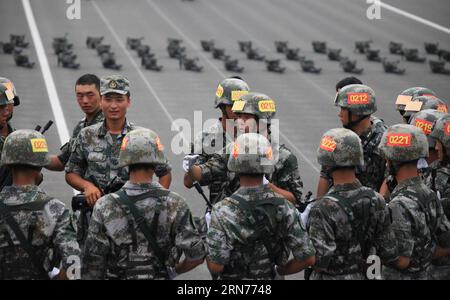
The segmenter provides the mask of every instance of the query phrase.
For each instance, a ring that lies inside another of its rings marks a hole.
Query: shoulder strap
[[[33,248],[31,244],[26,238],[19,225],[16,221],[11,214],[12,210],[6,205],[0,201],[0,214],[2,219],[5,220],[8,225],[14,233],[20,243],[22,247],[27,253],[32,263],[42,278],[48,278],[47,273],[44,268],[41,262],[35,254],[35,250]],[[34,211],[43,209],[43,207],[50,199],[38,202],[42,205],[42,209],[33,209]],[[36,206],[37,207],[41,207],[41,206]],[[18,211],[18,209],[14,211]]]
[[[152,234],[147,224],[145,219],[139,210],[123,189],[119,191],[110,195],[115,195],[114,199],[118,201],[120,204],[124,205],[128,208],[134,219],[139,228],[144,235],[155,254],[160,263],[164,268],[165,264],[165,257],[164,253],[160,247],[159,247],[155,238]],[[145,193],[149,198],[148,194],[155,194],[151,192]],[[143,197],[144,194],[140,195],[139,194],[139,198]],[[132,196],[134,200],[138,196]],[[166,195],[168,195],[168,190]]]

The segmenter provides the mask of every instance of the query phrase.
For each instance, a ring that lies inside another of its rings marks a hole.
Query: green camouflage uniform
[[[87,121],[86,117],[79,121],[75,127],[73,131],[71,139],[65,144],[61,147],[61,153],[62,154],[58,155],[58,159],[62,162],[63,165],[67,164],[68,161],[70,157],[72,147],[78,135],[83,128],[102,122],[103,122],[104,118],[103,113],[100,109],[95,115],[91,121]]]
[[[133,219],[116,200],[112,193],[99,199],[94,208],[90,224],[89,231],[85,246],[85,254],[83,260],[83,278],[90,279],[163,279],[167,277],[166,270],[161,268],[144,235],[139,229]],[[194,224],[191,213],[184,199],[175,193],[171,192],[167,196],[149,197],[135,201],[136,207],[141,211],[149,227],[153,220],[157,207],[160,213],[158,225],[155,236],[157,243],[167,256],[166,265],[172,267],[177,263],[182,252],[188,260],[202,259],[205,255],[204,245]],[[133,184],[128,181],[122,189],[130,196],[135,196],[150,192],[156,192],[164,190],[158,183]],[[136,249],[133,249],[133,237],[130,231],[130,219],[136,235]]]
[[[393,218],[393,222],[392,226],[396,236],[398,244],[398,255],[411,258],[410,266],[405,270],[401,271],[385,267],[383,278],[396,280],[403,279],[429,279],[429,270],[435,246],[439,244],[445,247],[450,246],[450,224],[443,212],[442,206],[434,192],[424,184],[420,177],[415,177],[399,183],[392,193],[392,199],[389,205],[392,211]],[[421,201],[428,204],[428,207],[421,208]]]
[[[352,228],[348,215],[332,195],[336,194],[345,199],[356,199],[350,203],[355,221],[365,220],[369,214],[371,219],[363,226],[358,226],[364,233],[364,248],[373,251],[384,261],[388,262],[396,259],[396,243],[394,234],[391,228],[389,214],[384,200],[381,195],[366,187],[362,186],[360,182],[351,183],[333,186],[327,194],[314,204],[309,215],[308,227],[310,236],[316,251],[316,267],[324,271],[314,272],[311,279],[318,280],[324,280],[365,279],[365,263],[369,253],[363,254],[361,243]],[[370,197],[357,198],[361,193],[367,193]],[[363,210],[364,205],[367,209]]]
[[[50,197],[38,187],[33,185],[27,186],[7,186],[0,194],[0,198],[4,204],[12,208],[21,205],[36,202],[48,201],[42,210],[36,211],[21,210],[13,212],[12,215],[25,235],[27,239],[31,239],[31,243],[38,259],[42,261],[43,268],[47,271],[51,271],[55,267],[60,266],[53,264],[55,257],[60,256],[62,267],[66,270],[74,263],[73,259],[80,256],[80,250],[76,238],[75,230],[70,222],[70,212],[61,201]],[[39,276],[37,271],[34,266],[30,261],[27,253],[21,246],[19,241],[11,229],[4,220],[0,220],[0,279],[46,279]]]
[[[278,265],[284,265],[287,261],[291,252],[296,260],[303,260],[315,254],[314,250],[303,225],[294,206],[279,195],[274,193],[268,186],[262,185],[254,188],[240,187],[235,194],[250,202],[259,201],[269,198],[273,198],[284,203],[277,207],[276,220],[276,226],[271,233],[272,246],[275,250],[277,260],[273,262],[269,260],[269,255],[260,238],[253,236],[255,232],[254,227],[248,221],[248,213],[240,207],[237,201],[228,197],[214,205],[211,215],[211,222],[206,239],[209,248],[208,257],[209,261],[226,266],[222,275],[222,279],[273,279],[272,267],[274,263]]]
[[[6,166],[0,166],[0,186],[8,186],[12,184],[12,179],[11,174],[9,170]],[[0,160],[1,158],[1,154],[6,137],[0,136]],[[11,126],[9,122],[7,123],[8,129],[8,135],[15,131],[15,129]]]

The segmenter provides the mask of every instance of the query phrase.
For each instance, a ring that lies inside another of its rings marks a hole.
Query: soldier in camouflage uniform
[[[446,114],[434,109],[426,109],[421,111],[420,111],[413,115],[410,121],[410,125],[415,126],[423,131],[427,138],[429,150],[429,155],[427,159],[419,162],[418,167],[419,173],[423,180],[425,180],[430,176],[431,168],[430,166],[438,159],[438,153],[435,149],[436,145],[436,142],[434,138],[430,137],[432,130],[433,124],[440,118]]]
[[[430,135],[431,138],[435,140],[435,147],[438,153],[438,160],[431,164],[431,171],[429,176],[426,181],[427,186],[437,193],[443,207],[444,213],[449,220],[450,218],[450,150],[450,115],[446,114],[437,120]],[[450,279],[450,257],[447,256],[440,259],[435,259],[432,263],[433,265],[430,274],[432,279],[446,280]]]
[[[392,200],[388,203],[392,213],[392,227],[397,238],[399,258],[394,267],[385,267],[383,271],[383,277],[387,279],[428,279],[432,258],[437,258],[448,255],[450,251],[450,224],[443,212],[442,205],[437,196],[431,189],[427,187],[418,174],[417,165],[418,160],[428,156],[428,143],[425,134],[419,129],[411,125],[400,124],[390,127],[383,136],[380,147],[387,160],[389,171],[396,179],[398,184],[391,194]]]
[[[163,153],[163,147],[157,135],[151,130],[142,128],[131,131],[124,138],[120,150],[119,163],[120,167],[129,167],[130,173],[130,179],[118,192],[107,195],[99,199],[95,206],[91,220],[83,261],[83,279],[173,279],[176,275],[189,271],[203,262],[205,254],[205,246],[193,222],[191,213],[184,199],[175,193],[165,189],[159,184],[152,181],[156,166],[166,164],[166,159]],[[182,263],[178,263],[179,259],[184,252],[185,259]]]
[[[384,199],[372,189],[364,186],[358,181],[355,169],[364,164],[362,147],[359,137],[353,131],[342,128],[328,130],[323,136],[318,151],[318,162],[329,169],[335,183],[328,193],[313,204],[309,215],[308,226],[310,237],[316,250],[316,263],[311,279],[322,280],[364,279],[366,274],[366,261],[369,255],[376,254],[380,257],[383,263],[390,264],[397,258],[395,237],[391,228],[389,214]]]
[[[105,117],[104,121],[85,128],[81,130],[72,146],[70,158],[65,167],[66,175],[66,181],[74,188],[83,192],[89,205],[93,207],[95,203],[103,194],[118,190],[128,179],[128,168],[119,166],[119,154],[120,146],[125,135],[138,127],[126,120],[126,112],[130,103],[129,81],[122,75],[113,75],[101,78],[100,94],[102,95],[101,106]],[[170,181],[170,166],[167,160],[166,164],[158,165],[155,171],[156,175],[164,182],[168,176]],[[86,237],[85,227],[88,222],[83,215],[78,218],[78,240],[81,245]],[[169,186],[166,182],[163,186]]]
[[[384,124],[379,124],[375,126],[371,121],[370,115],[377,111],[375,92],[369,87],[364,85],[347,85],[336,94],[335,105],[341,108],[339,116],[344,127],[353,131],[360,137],[363,149],[364,157],[364,165],[357,168],[356,171],[357,177],[363,186],[367,186],[379,192],[385,176],[385,161],[378,148],[383,133],[385,129]],[[333,184],[331,176],[326,167],[322,167],[317,190],[317,196],[320,197],[324,195]]]
[[[238,174],[241,186],[234,194],[215,204],[212,211],[212,217],[207,236],[207,242],[209,249],[207,260],[209,270],[223,279],[278,279],[282,276],[295,273],[313,264],[315,260],[313,248],[295,207],[263,183],[264,174],[272,174],[274,162],[273,152],[269,142],[264,136],[255,133],[241,134],[231,146],[231,153],[228,163],[228,169]],[[291,252],[294,258],[287,261]]]
[[[49,158],[46,140],[41,133],[31,130],[17,130],[9,135],[5,141],[2,153],[1,164],[10,167],[13,178],[13,185],[5,187],[0,195],[0,279],[48,279],[50,275],[48,273],[61,262],[61,269],[57,278],[64,279],[71,278],[71,274],[66,274],[73,263],[79,261],[80,250],[76,238],[75,231],[70,222],[70,212],[62,202],[48,195],[35,184],[40,178],[41,168],[49,163]]]
[[[96,75],[90,74],[85,74],[78,79],[75,85],[75,91],[78,104],[86,116],[78,122],[73,130],[72,135],[69,141],[61,147],[61,153],[58,155],[52,155],[51,157],[52,163],[45,168],[55,171],[63,171],[66,164],[69,159],[73,145],[81,129],[104,121],[103,113],[100,106],[101,101],[100,90],[100,80]]]
[[[412,87],[403,91],[401,94],[397,96],[396,103],[396,109],[402,117],[405,124],[409,124],[409,118],[405,117],[403,117],[405,113],[405,110],[406,106],[413,98],[421,96],[436,96],[436,94],[431,90],[427,88],[421,87]]]
[[[191,188],[194,181],[198,181],[202,186],[208,186],[210,193],[209,201],[213,204],[221,200],[226,196],[231,195],[239,186],[234,174],[228,174],[226,166],[227,158],[224,151],[227,144],[233,140],[234,134],[234,126],[230,128],[231,132],[227,132],[227,122],[233,121],[235,116],[231,109],[234,102],[238,100],[241,96],[247,94],[249,90],[247,83],[241,79],[235,78],[226,78],[217,87],[215,98],[215,108],[219,108],[222,112],[222,116],[217,124],[200,133],[195,139],[193,145],[192,154],[185,157],[183,165],[186,173],[184,177],[184,183],[186,187]]]
[[[258,93],[250,93],[241,97],[240,100],[235,102],[232,109],[236,116],[238,129],[240,133],[256,132],[263,135],[271,140],[271,122],[275,115],[276,111],[276,102],[266,95]],[[303,183],[300,176],[297,158],[284,144],[281,145],[274,145],[274,156],[276,159],[273,172],[265,175],[265,183],[275,192],[281,195],[294,204],[302,202],[302,195]],[[272,141],[272,145],[276,141]]]

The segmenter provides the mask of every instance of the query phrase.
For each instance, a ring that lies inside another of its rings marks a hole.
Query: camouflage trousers
[[[384,266],[382,272],[382,279],[385,280],[426,280],[430,279],[430,269],[412,273],[402,272],[398,270],[388,267]]]
[[[316,272],[314,271],[311,275],[310,280],[366,280],[365,276],[361,273],[346,274],[336,275],[332,275]]]
[[[450,265],[445,265],[437,266],[433,265],[431,268],[430,273],[430,278],[428,279],[437,280],[450,280]]]

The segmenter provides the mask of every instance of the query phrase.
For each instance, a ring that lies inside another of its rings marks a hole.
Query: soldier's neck
[[[87,122],[91,122],[100,110],[99,108],[98,110],[91,114],[86,114],[86,117],[85,115]]]
[[[113,134],[117,134],[121,133],[125,125],[125,118],[118,120],[109,120],[111,119],[106,120],[106,125],[108,132],[112,133]]]
[[[37,176],[38,172],[30,170],[31,171],[20,171],[12,170],[12,173],[13,185],[18,186],[31,185],[35,185],[37,180]]]
[[[357,180],[354,169],[338,169],[333,171],[331,175],[332,175],[334,185],[340,185],[344,184],[353,183]]]
[[[419,176],[418,171],[416,166],[412,164],[406,164],[408,165],[401,166],[398,170],[395,176],[397,183],[400,183],[411,178],[417,177]]]
[[[240,185],[242,187],[255,187],[263,184],[263,177],[262,175],[257,177],[255,176],[249,176],[241,175],[240,177],[239,175]]]
[[[359,136],[365,132],[366,130],[372,126],[370,119],[371,118],[366,118],[359,122],[359,123],[352,127],[352,131],[353,131]]]
[[[430,166],[434,161],[438,160],[438,154],[436,150],[429,149],[429,155],[427,159],[427,162]]]
[[[151,183],[153,177],[154,171],[150,170],[137,170],[130,173],[129,181],[134,184],[147,183]]]
[[[0,135],[4,137],[8,136],[9,131],[8,128],[7,124],[6,123],[1,125],[0,126]]]

